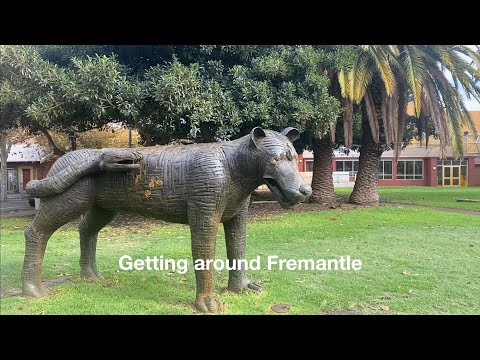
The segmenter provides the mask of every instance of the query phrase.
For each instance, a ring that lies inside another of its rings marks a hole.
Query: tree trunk
[[[7,174],[7,159],[8,155],[7,151],[6,136],[4,133],[0,133],[0,158],[1,162],[0,171],[0,185],[1,189],[0,194],[0,201],[7,201],[7,183],[8,179]]]
[[[61,156],[65,154],[62,150],[57,147],[47,129],[43,127],[39,127],[40,131],[43,133],[47,140],[50,147],[52,148],[54,155]]]
[[[348,202],[364,205],[378,205],[379,201],[378,188],[377,190],[378,178],[378,166],[382,151],[379,151],[378,146],[373,143],[368,143],[362,146],[360,150],[359,165],[359,169],[353,191]]]
[[[312,195],[310,199],[311,202],[326,204],[332,205],[338,201],[334,189],[332,173],[332,158],[333,148],[328,136],[321,139],[315,138],[313,141],[313,149],[314,157],[312,185]]]
[[[362,145],[360,149],[359,168],[353,190],[348,202],[363,205],[379,205],[379,196],[377,187],[378,183],[378,171],[379,161],[383,151],[382,146],[374,142],[367,117],[362,107]]]

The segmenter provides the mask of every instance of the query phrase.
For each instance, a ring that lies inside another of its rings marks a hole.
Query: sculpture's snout
[[[312,194],[312,189],[310,185],[306,184],[302,184],[299,189],[299,192],[303,195],[305,196],[305,200],[307,200]]]

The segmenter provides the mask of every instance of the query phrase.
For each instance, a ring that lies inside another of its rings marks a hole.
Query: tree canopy
[[[191,139],[198,142],[230,139],[244,134],[257,125],[278,129],[288,126],[295,126],[305,133],[302,146],[309,146],[313,137],[331,136],[351,148],[354,125],[353,110],[357,103],[367,111],[374,140],[395,147],[403,138],[403,109],[410,98],[414,101],[417,115],[422,119],[423,129],[433,124],[443,144],[453,143],[458,151],[460,124],[470,121],[457,88],[462,87],[469,96],[478,97],[478,69],[469,63],[469,59],[479,66],[479,55],[469,48],[462,46],[421,46],[399,45],[333,46],[189,45],[150,45],[128,46],[112,45],[86,46],[51,45],[47,46],[0,46],[0,127],[27,127],[33,132],[52,130],[68,133],[82,132],[101,127],[113,121],[136,127],[147,145],[167,143],[174,139]],[[372,103],[375,94],[379,100],[377,108],[384,108],[382,121],[373,121]],[[439,64],[452,73],[453,83],[449,83]],[[334,126],[342,113],[343,121]]]

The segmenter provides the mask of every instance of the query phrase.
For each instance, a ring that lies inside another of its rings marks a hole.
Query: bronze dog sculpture
[[[40,206],[31,226],[25,229],[26,248],[22,278],[24,295],[38,297],[45,294],[41,281],[42,263],[48,239],[61,226],[82,215],[79,227],[81,277],[93,279],[101,278],[96,265],[96,247],[98,232],[112,220],[118,212],[139,214],[190,226],[193,259],[215,259],[215,243],[219,224],[223,223],[226,238],[227,258],[231,261],[245,258],[247,212],[251,193],[264,182],[269,187],[277,201],[285,208],[289,208],[311,196],[311,187],[305,183],[298,170],[298,157],[292,144],[299,136],[298,129],[288,128],[281,133],[256,127],[248,135],[233,141],[203,144],[125,149],[79,150],[66,154],[56,161],[45,179],[30,181],[26,191],[32,196],[41,198]],[[196,270],[196,308],[204,313],[222,310],[223,304],[214,294],[214,270]],[[247,279],[244,269],[229,270],[228,290],[240,292],[246,289],[260,291],[260,287]]]

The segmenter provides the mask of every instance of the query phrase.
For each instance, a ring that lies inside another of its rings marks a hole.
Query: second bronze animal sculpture
[[[278,202],[287,209],[309,198],[312,189],[302,178],[298,169],[298,156],[292,144],[299,136],[299,130],[289,127],[281,133],[256,127],[248,135],[234,141],[215,143],[130,149],[81,150],[68,153],[56,161],[45,179],[31,181],[26,188],[30,196],[41,197],[40,206],[31,226],[25,230],[26,248],[22,278],[24,295],[38,297],[45,295],[41,279],[43,259],[48,239],[59,227],[80,216],[80,258],[81,276],[95,280],[101,278],[96,263],[96,247],[98,232],[120,212],[140,214],[176,223],[189,224],[191,231],[192,251],[193,259],[215,259],[215,245],[219,224],[224,223],[228,261],[245,259],[247,214],[251,193],[262,184],[266,184]],[[223,309],[223,304],[214,293],[214,270],[196,270],[196,308],[203,312],[215,312]],[[260,291],[260,287],[250,280],[243,269],[229,270],[228,290],[240,292],[246,289]]]

